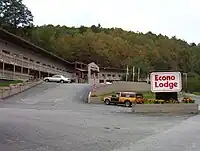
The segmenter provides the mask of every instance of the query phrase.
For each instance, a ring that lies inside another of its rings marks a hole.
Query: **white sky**
[[[88,26],[101,24],[102,27],[118,27],[127,30],[137,31],[142,32],[146,32],[151,31],[154,33],[159,34],[159,33],[170,36],[170,37],[176,35],[178,38],[183,39],[191,43],[191,42],[200,43],[200,0],[22,0],[32,12],[34,16],[34,21],[35,25],[53,24],[54,25],[78,26],[83,25]]]

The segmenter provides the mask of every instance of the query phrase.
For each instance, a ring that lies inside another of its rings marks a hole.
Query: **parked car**
[[[51,77],[45,77],[44,80],[46,82],[55,82],[66,83],[64,82],[68,83],[71,83],[71,79],[63,76],[64,75],[55,75]]]
[[[143,94],[134,92],[117,92],[117,93],[110,96],[104,97],[104,102],[106,105],[113,104],[123,104],[127,107],[133,106],[131,105],[134,104],[143,104],[144,102]]]

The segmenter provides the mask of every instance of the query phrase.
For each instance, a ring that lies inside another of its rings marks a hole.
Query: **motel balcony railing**
[[[33,76],[27,74],[16,72],[15,73],[11,71],[4,70],[4,71],[0,69],[0,78],[3,79],[7,79],[11,80],[16,79],[29,79],[33,77]]]
[[[51,67],[42,65],[34,62],[32,62],[28,60],[26,60],[21,57],[11,55],[3,53],[0,53],[0,62],[5,62],[3,63],[11,64],[17,66],[23,67],[24,68],[28,68],[34,70],[45,72],[51,73],[54,74],[63,74],[63,73],[65,74],[66,72],[59,70],[56,69]]]

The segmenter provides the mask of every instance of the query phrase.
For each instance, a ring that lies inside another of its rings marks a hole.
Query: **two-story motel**
[[[121,79],[121,77],[125,72],[125,70],[118,69],[104,68],[99,68],[94,62],[88,65],[83,63],[77,62],[72,63],[65,60],[51,53],[46,50],[35,45],[7,31],[3,29],[0,29],[0,78],[3,79],[24,79],[24,80],[32,78],[41,78],[47,76],[51,76],[55,74],[61,74],[74,79],[78,82],[82,83],[83,82],[93,83],[91,82],[95,80],[98,83],[102,83],[106,81],[116,81]]]

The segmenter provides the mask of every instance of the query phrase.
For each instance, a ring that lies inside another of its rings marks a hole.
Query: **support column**
[[[28,68],[27,67],[28,71],[28,75],[30,76],[30,69]],[[29,78],[30,80],[30,77]]]
[[[88,82],[90,85],[91,81],[90,83],[91,79],[91,69],[89,65],[88,67]]]
[[[23,65],[24,67],[23,62],[23,55],[21,53],[21,59],[22,63],[21,68],[21,74],[23,74]]]
[[[5,64],[3,59],[3,66],[2,73],[3,71],[2,75],[3,73],[3,79],[5,77],[4,72],[5,68]]]
[[[41,71],[39,71],[39,79],[41,79]]]
[[[15,79],[15,76],[16,68],[14,63],[13,68],[14,75],[13,79]]]

